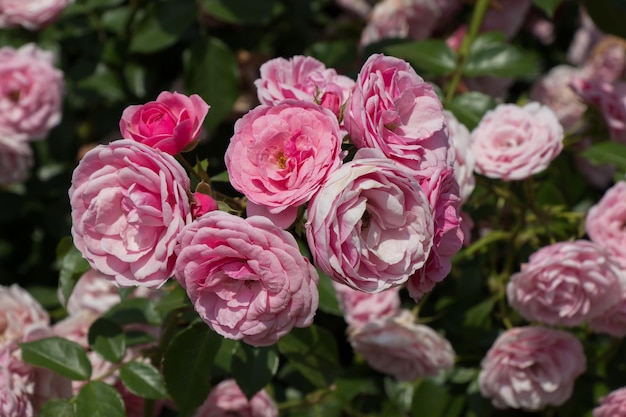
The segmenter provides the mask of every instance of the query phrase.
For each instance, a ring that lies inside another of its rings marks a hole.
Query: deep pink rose
[[[626,416],[626,387],[624,387],[613,391],[600,399],[600,403],[593,411],[593,417],[619,417]]]
[[[63,74],[53,66],[53,53],[39,49],[33,42],[16,49],[6,47],[0,48],[0,137],[17,140],[31,140],[43,138],[54,127],[60,122],[63,87]]]
[[[225,161],[233,187],[247,196],[250,202],[266,208],[268,212],[279,218],[283,216],[288,217],[287,226],[295,219],[295,209],[309,200],[314,193],[320,188],[328,176],[341,165],[341,136],[337,119],[330,111],[311,102],[286,100],[272,107],[260,105],[235,122],[234,133],[225,155]]]
[[[332,111],[336,116],[340,116],[340,108],[346,101],[354,84],[353,80],[348,77],[338,74],[334,69],[326,68],[323,63],[312,57],[297,55],[289,59],[281,58],[274,58],[264,63],[260,68],[260,78],[255,81],[259,100],[263,105],[274,106],[286,99],[292,99],[318,103]]]
[[[522,265],[521,271],[512,275],[507,286],[507,294],[510,305],[519,312],[527,321],[537,321],[545,324],[563,326],[577,326],[591,319],[604,315],[608,309],[619,301],[622,289],[622,272],[616,259],[600,245],[584,240],[579,240],[572,242],[562,242],[543,247],[531,255],[527,264]]]
[[[369,365],[380,372],[391,375],[402,381],[412,381],[419,377],[435,376],[442,370],[450,371],[453,367],[455,358],[455,353],[450,343],[443,337],[428,326],[415,323],[413,315],[407,310],[401,310],[397,315],[384,319],[372,321],[359,327],[349,329],[349,340],[354,350],[365,358]]]
[[[606,248],[615,255],[623,268],[626,268],[626,230],[623,225],[626,223],[626,181],[620,181],[607,190],[600,201],[589,209],[586,219],[586,231],[590,239],[600,245]]]
[[[454,175],[459,185],[459,194],[462,202],[467,202],[475,187],[474,169],[475,163],[475,159],[471,151],[471,140],[470,133],[466,126],[459,122],[454,115],[454,114],[448,111],[444,111],[449,133],[450,140],[454,146],[455,150]]]
[[[487,113],[472,133],[472,143],[471,148],[476,160],[476,172],[491,178],[497,178],[507,181],[524,179],[544,170],[561,151],[563,147],[563,129],[556,116],[552,110],[536,102],[532,102],[522,107],[512,104],[502,104]]]
[[[357,84],[346,106],[344,114],[344,122],[353,143],[359,148],[373,148],[381,150],[387,157],[411,170],[416,175],[429,176],[443,166],[454,166],[454,153],[448,137],[442,106],[432,86],[419,77],[406,61],[378,54],[370,57],[363,66],[357,78]]]
[[[0,139],[0,185],[3,185],[22,182],[26,179],[33,164],[33,153],[28,143],[17,140]]]
[[[483,396],[491,399],[494,406],[498,408],[513,408],[531,411],[539,410],[549,405],[557,406],[562,404],[571,396],[575,379],[585,371],[586,361],[581,342],[573,335],[565,331],[541,327],[519,327],[508,330],[499,336],[482,361],[478,382]]]
[[[228,417],[232,416],[245,417],[278,417],[278,409],[275,403],[265,390],[258,391],[249,401],[236,383],[234,379],[229,379],[221,382],[213,388],[208,397],[205,401],[195,413],[192,417]]]
[[[21,342],[25,334],[33,328],[46,327],[49,325],[50,319],[48,314],[38,302],[25,290],[16,283],[8,287],[0,286],[0,348],[4,347],[13,342]]]
[[[119,126],[122,138],[131,139],[162,151],[171,155],[177,154],[199,138],[203,122],[209,110],[210,106],[198,95],[187,96],[176,92],[172,93],[165,91],[160,93],[156,100],[142,105],[131,105],[123,111]]]
[[[206,214],[189,225],[182,231],[179,257],[176,264],[176,276],[187,292],[198,314],[214,331],[227,338],[240,339],[253,346],[271,345],[294,327],[306,327],[311,325],[318,303],[317,283],[319,278],[315,268],[301,255],[295,238],[289,233],[277,227],[264,217],[256,216],[245,219],[220,211],[214,211]]]
[[[64,9],[74,2],[73,0],[0,0],[0,28],[12,28],[17,26],[21,26],[29,30],[38,30],[52,22],[59,16]]]
[[[373,293],[403,284],[414,272],[423,267],[430,252],[433,240],[433,219],[426,195],[411,173],[383,156],[378,150],[364,149],[357,152],[355,158],[330,175],[323,187],[312,199],[307,209],[306,235],[316,266],[336,281],[362,291]]]
[[[386,318],[394,315],[400,310],[400,298],[399,291],[400,287],[394,287],[378,293],[366,293],[333,281],[333,285],[337,295],[339,303],[344,313],[344,317],[349,326],[356,327],[360,327],[371,321]]]
[[[72,209],[72,235],[76,246],[93,268],[108,276],[119,286],[141,286],[156,288],[163,284],[172,274],[176,257],[174,252],[178,234],[191,219],[188,191],[190,184],[186,173],[173,157],[161,151],[131,140],[119,140],[107,145],[100,145],[87,152],[74,171],[69,196]]]

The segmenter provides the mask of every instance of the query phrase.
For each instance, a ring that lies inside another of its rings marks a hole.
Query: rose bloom
[[[589,320],[589,327],[593,332],[609,334],[610,335],[617,338],[621,338],[626,337],[626,286],[625,284],[618,302],[607,309],[605,313]]]
[[[100,145],[87,152],[74,171],[69,194],[72,211],[72,235],[76,246],[93,268],[108,276],[119,286],[144,286],[150,288],[160,287],[172,274],[175,261],[175,249],[178,234],[191,219],[188,197],[189,179],[183,168],[170,155],[132,140],[120,140],[107,145]]]
[[[478,381],[482,395],[491,399],[494,406],[498,408],[513,408],[531,411],[539,410],[549,405],[557,406],[562,404],[571,396],[575,379],[585,371],[586,362],[582,345],[576,337],[565,331],[541,327],[519,327],[508,330],[499,336],[482,361]]]
[[[476,172],[491,178],[497,178],[505,181],[525,179],[546,169],[550,163],[561,151],[563,147],[563,128],[552,110],[536,102],[532,102],[522,107],[512,104],[501,104],[486,114],[472,133],[472,148],[476,161]]]
[[[454,146],[455,151],[454,174],[459,185],[459,194],[462,202],[467,202],[475,187],[474,168],[476,162],[471,150],[471,140],[470,133],[466,126],[459,122],[454,115],[454,114],[448,111],[444,111],[444,113],[449,132],[449,136]]]
[[[0,185],[19,183],[25,181],[33,164],[33,154],[29,144],[21,141],[13,140],[0,139]]]
[[[109,277],[95,270],[90,269],[79,278],[66,305],[66,309],[69,315],[74,315],[83,310],[89,310],[99,315],[104,313],[121,301],[118,289],[112,284]],[[59,299],[63,304],[64,301],[59,287]]]
[[[376,54],[370,57],[363,66],[358,76],[356,86],[344,112],[344,123],[356,148],[374,148],[383,152],[385,156],[406,167],[415,175],[427,177],[443,166],[453,167],[454,153],[448,137],[442,106],[432,86],[419,77],[407,62],[393,57]]]
[[[625,75],[626,65],[626,41],[618,37],[610,36],[604,36],[598,42],[592,50],[586,61],[582,70],[584,76],[597,82],[612,82],[621,79]]]
[[[261,105],[250,111],[235,123],[234,134],[226,151],[225,161],[233,187],[244,194],[250,202],[266,209],[268,215],[280,226],[289,226],[296,217],[297,207],[308,201],[321,186],[329,175],[341,165],[341,136],[337,119],[329,110],[310,102],[286,100],[272,107]],[[248,216],[260,212],[248,212]]]
[[[260,68],[260,78],[255,81],[259,101],[265,105],[274,106],[286,99],[292,99],[319,103],[333,112],[336,116],[340,116],[340,108],[346,101],[355,82],[348,77],[338,74],[334,69],[328,68],[320,61],[312,57],[298,55],[288,59],[278,57],[265,62]]]
[[[619,301],[622,290],[622,272],[616,259],[600,245],[584,240],[579,240],[572,242],[561,242],[541,248],[530,256],[528,263],[522,266],[522,271],[512,275],[507,286],[507,295],[510,305],[519,312],[527,321],[538,321],[545,324],[564,326],[577,326],[586,321],[605,314],[608,309]]]
[[[333,281],[333,285],[337,295],[339,303],[344,313],[344,317],[349,326],[356,327],[360,327],[373,320],[382,319],[395,315],[399,311],[400,305],[399,287],[394,287],[381,292],[372,294],[363,292]]]
[[[306,237],[316,266],[336,281],[365,292],[374,293],[402,284],[416,271],[424,265],[432,247],[433,237],[433,221],[426,195],[411,173],[383,156],[378,150],[364,149],[357,152],[355,158],[330,175],[322,189],[313,197],[307,209]]]
[[[19,342],[30,329],[40,327],[47,327],[50,320],[48,314],[36,300],[25,290],[15,283],[8,287],[0,286],[0,328],[0,348],[4,347],[12,342]]]
[[[123,111],[119,126],[122,137],[134,140],[172,155],[178,154],[199,138],[203,122],[209,110],[210,106],[198,95],[187,96],[176,92],[172,93],[165,91],[160,93],[156,100],[142,105],[131,105]]]
[[[17,26],[21,26],[29,30],[38,30],[56,20],[63,10],[75,1],[72,0],[0,0],[0,28],[12,28]]]
[[[593,417],[617,417],[626,416],[626,387],[621,388],[611,392],[606,396],[600,399],[600,403],[598,407],[594,408],[593,413]]]
[[[623,226],[626,222],[626,181],[620,181],[607,190],[598,203],[590,208],[587,214],[586,221],[586,231],[590,239],[600,245],[606,248],[615,255],[623,268],[626,268],[626,231]]]
[[[294,328],[311,326],[318,304],[317,285],[319,278],[315,268],[301,255],[295,238],[289,233],[277,227],[264,217],[256,216],[245,219],[220,211],[214,211],[206,214],[189,225],[181,233],[179,255],[176,264],[176,277],[187,292],[198,314],[217,333],[231,339],[240,339],[253,346],[271,345]]]
[[[54,127],[61,121],[61,110],[63,87],[63,74],[53,66],[53,53],[39,49],[33,42],[16,49],[6,47],[0,48],[0,137],[17,140],[31,140],[43,138]]]
[[[265,390],[258,391],[249,401],[233,379],[229,379],[221,382],[213,388],[208,397],[205,401],[195,413],[192,417],[227,417],[231,416],[246,417],[278,417],[278,409],[275,403]]]
[[[418,377],[435,376],[442,370],[450,371],[453,367],[456,354],[447,340],[428,326],[415,323],[413,315],[407,310],[402,310],[396,315],[383,320],[375,320],[356,328],[349,328],[349,340],[354,350],[362,356],[370,366],[380,372],[393,376],[401,381],[412,381]]]

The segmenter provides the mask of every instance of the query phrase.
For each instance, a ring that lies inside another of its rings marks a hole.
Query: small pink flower
[[[231,416],[248,417],[278,417],[278,409],[275,403],[265,390],[261,390],[249,400],[246,397],[233,379],[229,379],[223,381],[214,387],[206,400],[192,417],[227,417]]]
[[[220,211],[214,211],[204,215],[189,225],[181,232],[179,254],[176,266],[176,277],[186,290],[198,314],[214,331],[227,338],[240,339],[253,346],[271,345],[294,327],[306,327],[311,325],[318,303],[317,283],[319,278],[315,269],[300,253],[296,240],[291,234],[275,226],[267,218],[256,216],[245,219]]]
[[[197,218],[202,216],[202,215],[211,211],[218,210],[218,205],[216,201],[209,195],[198,192],[193,192],[193,201],[191,205],[192,213],[193,218]]]
[[[523,265],[521,271],[512,275],[507,286],[507,294],[509,302],[527,321],[538,321],[549,325],[574,326],[605,314],[607,310],[619,301],[622,290],[622,272],[616,259],[607,251],[599,245],[589,241],[579,240],[572,242],[561,242],[544,247],[531,255],[527,264]]]
[[[593,417],[619,417],[626,416],[626,387],[621,388],[611,392],[606,396],[600,399],[600,403],[593,411]]]
[[[33,42],[16,49],[6,47],[0,48],[0,135],[3,139],[24,140],[22,141],[40,139],[47,135],[49,131],[61,121],[61,110],[63,87],[63,73],[53,66],[54,59],[52,53],[39,49]]]
[[[357,152],[355,158],[330,175],[321,190],[313,197],[307,209],[306,235],[316,266],[336,281],[362,291],[373,293],[403,284],[414,272],[423,267],[430,252],[433,240],[433,219],[426,195],[412,174],[374,149],[363,149]]]
[[[74,171],[69,196],[72,209],[72,235],[76,246],[93,268],[108,276],[119,286],[141,286],[156,288],[163,284],[173,273],[178,233],[191,219],[188,197],[189,179],[183,169],[172,156],[132,140],[119,140],[107,145],[100,145],[87,152]]]
[[[606,248],[615,255],[620,263],[622,268],[626,268],[626,181],[620,181],[607,190],[601,200],[595,205],[590,208],[586,218],[586,230],[591,240]]]
[[[400,305],[399,287],[394,287],[381,292],[372,294],[363,292],[333,281],[333,285],[337,294],[339,303],[344,313],[344,317],[349,326],[356,327],[360,327],[371,321],[386,318],[394,315],[399,311]]]
[[[131,105],[123,111],[119,126],[123,138],[134,140],[172,155],[178,154],[199,138],[203,122],[209,110],[210,106],[199,96],[195,94],[188,97],[176,92],[172,93],[165,91],[160,93],[156,100],[142,105]]]
[[[15,283],[8,287],[0,286],[0,348],[4,347],[13,342],[21,342],[24,336],[31,329],[41,327],[47,327],[50,320],[48,314],[36,300],[25,290]]]
[[[16,140],[0,139],[0,185],[23,182],[28,176],[29,171],[33,164],[33,155],[30,146],[26,143]]]
[[[466,202],[471,195],[475,187],[474,168],[476,162],[471,150],[471,140],[470,133],[466,126],[459,122],[454,115],[454,114],[448,111],[444,111],[450,138],[455,149],[454,175],[459,185],[459,194],[462,202]]]
[[[0,7],[0,28],[12,28],[17,26],[21,26],[29,30],[40,30],[45,26],[56,20],[64,9],[74,2],[74,0],[39,0],[35,1],[13,0],[2,0]]]
[[[546,169],[550,163],[561,151],[563,147],[563,128],[552,110],[534,101],[522,107],[512,104],[502,104],[487,113],[472,133],[472,148],[476,161],[476,172],[491,178],[497,178],[506,181],[525,179]]]
[[[531,411],[540,410],[549,405],[557,406],[562,404],[571,396],[575,379],[585,371],[586,362],[582,345],[576,337],[566,331],[541,327],[518,327],[506,331],[499,336],[482,361],[478,382],[483,396],[491,399],[494,406],[498,408],[513,408]]]
[[[266,208],[269,213],[277,216],[286,215],[290,218],[289,225],[295,218],[295,208],[307,202],[322,185],[328,176],[341,165],[341,136],[337,119],[330,111],[311,102],[287,100],[273,106],[259,106],[249,112],[235,123],[234,134],[225,155],[225,161],[233,187],[247,196],[250,202]]]
[[[380,372],[391,375],[402,381],[411,381],[419,377],[434,376],[443,370],[451,370],[454,365],[455,353],[448,341],[428,326],[416,324],[410,310],[401,310],[397,315],[384,319],[372,321],[359,327],[349,329],[349,339],[355,352],[363,356],[369,365]]]

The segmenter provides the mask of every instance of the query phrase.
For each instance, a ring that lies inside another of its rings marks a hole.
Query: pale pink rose
[[[454,174],[459,186],[459,194],[462,202],[467,202],[475,187],[474,168],[476,162],[471,150],[471,138],[470,133],[466,126],[459,122],[454,115],[454,114],[446,110],[444,113],[448,128],[449,136],[454,146],[455,157],[454,170]]]
[[[600,399],[600,403],[593,411],[593,417],[619,417],[626,416],[626,387],[624,387],[613,391]]]
[[[19,183],[25,181],[33,164],[33,154],[29,144],[16,140],[0,139],[0,185]]]
[[[333,68],[326,68],[324,64],[313,57],[297,55],[287,59],[281,57],[272,59],[260,66],[260,78],[255,81],[259,101],[265,105],[274,106],[287,99],[292,99],[318,103],[332,111],[336,116],[340,116],[340,108],[346,101],[355,82],[348,77],[338,74]]]
[[[590,208],[587,214],[586,221],[586,231],[590,239],[600,245],[606,248],[615,255],[623,268],[626,268],[626,229],[623,227],[626,222],[626,182],[621,180],[608,189],[598,203]]]
[[[371,1],[363,0],[336,0],[336,3],[343,8],[365,19],[371,10],[372,6],[370,5]]]
[[[525,179],[546,169],[550,163],[562,151],[564,133],[562,127],[553,111],[537,102],[532,102],[522,107],[512,104],[501,104],[486,114],[472,133],[472,151],[476,160],[476,172],[491,178],[497,178],[506,181]]]
[[[176,266],[176,277],[187,292],[198,314],[214,331],[227,338],[240,339],[253,346],[271,345],[294,327],[306,327],[311,325],[318,303],[317,285],[319,278],[315,268],[301,255],[295,238],[289,233],[277,227],[264,217],[256,216],[245,219],[220,211],[214,211],[206,214],[189,225],[181,232],[179,254]]]
[[[478,381],[482,395],[490,399],[495,407],[522,409],[530,411],[540,410],[549,405],[557,406],[563,404],[571,396],[575,379],[585,371],[586,361],[581,342],[573,335],[562,330],[539,327],[518,327],[506,331],[499,336],[482,361]]]
[[[504,33],[507,40],[512,38],[520,29],[532,4],[532,0],[499,0],[498,3],[494,3],[488,10],[485,16],[481,28],[481,32],[497,31]]]
[[[442,13],[438,0],[383,0],[375,5],[368,18],[368,22],[361,35],[360,45],[364,46],[383,39],[394,38],[410,38],[416,40],[423,40],[431,35]]]
[[[186,173],[173,157],[161,151],[131,140],[119,140],[107,145],[100,145],[87,152],[74,171],[69,195],[72,208],[72,235],[76,246],[93,268],[108,276],[119,286],[141,286],[156,288],[163,284],[172,274],[176,257],[174,252],[178,234],[191,219],[188,191],[190,184]]]
[[[512,275],[506,289],[509,303],[515,309],[528,321],[537,321],[545,324],[561,326],[577,326],[587,321],[605,314],[608,309],[619,301],[622,290],[622,279],[626,282],[616,258],[598,244],[583,239],[572,242],[561,242],[543,247],[531,255],[527,264],[522,265],[521,271]]]
[[[21,26],[29,30],[38,30],[56,20],[64,9],[74,2],[74,0],[0,0],[0,28],[12,28],[17,26]]]
[[[333,281],[333,285],[337,295],[339,303],[344,313],[344,317],[349,326],[355,327],[359,327],[371,321],[386,318],[394,315],[400,310],[400,298],[399,291],[400,287],[394,287],[381,292],[372,294],[363,292]]]
[[[0,48],[0,137],[17,140],[31,140],[40,139],[47,135],[49,131],[61,121],[61,108],[64,85],[62,72],[53,66],[54,59],[52,53],[38,48],[36,44],[30,43],[16,49],[6,47]]]
[[[388,159],[378,151],[371,149],[363,149],[357,152],[355,158],[330,175],[326,183],[310,202],[307,211],[306,236],[316,266],[336,281],[365,292],[374,293],[403,284],[414,272],[423,267],[432,247],[434,231],[432,214],[427,197],[412,173]]]
[[[432,86],[419,77],[407,62],[393,57],[377,54],[371,56],[366,62],[359,73],[356,86],[344,112],[344,122],[353,143],[359,148],[373,148],[381,150],[387,157],[411,170],[416,175],[427,177],[443,166],[453,167],[454,153],[448,137],[442,105]]]
[[[265,390],[258,391],[249,401],[236,383],[234,379],[229,379],[221,382],[213,388],[208,397],[205,401],[195,413],[192,417],[227,417],[231,416],[246,417],[278,417],[278,408],[273,400]]]
[[[307,202],[322,185],[328,176],[340,166],[342,157],[341,146],[342,137],[337,119],[330,111],[311,102],[287,100],[273,106],[259,106],[249,112],[235,123],[234,134],[226,151],[225,160],[232,186],[247,196],[250,202],[266,208],[268,212],[278,217],[283,215],[293,222],[296,208]]]
[[[218,205],[216,201],[209,195],[198,192],[193,192],[193,200],[191,203],[192,215],[194,219],[200,217],[204,214],[213,211],[218,210]]]
[[[407,310],[401,310],[397,315],[384,319],[372,321],[359,327],[349,329],[349,340],[354,350],[365,358],[370,366],[380,372],[391,375],[402,381],[412,381],[419,377],[434,376],[443,370],[448,371],[452,369],[455,361],[455,353],[449,341],[431,328],[427,326],[415,323],[413,315]]]
[[[610,335],[617,338],[622,338],[626,336],[626,286],[624,284],[619,301],[613,305],[603,314],[593,318],[589,322],[589,327],[593,332],[609,334]]]
[[[576,123],[580,121],[587,107],[570,86],[573,77],[580,74],[580,69],[565,65],[560,65],[552,68],[550,71],[535,82],[530,93],[531,99],[539,102],[549,107],[555,114],[565,130],[571,129]]]
[[[66,304],[66,309],[69,315],[73,315],[77,314],[82,310],[89,310],[97,314],[102,314],[121,301],[118,289],[112,284],[109,277],[95,270],[90,269],[81,276],[77,282]],[[59,287],[59,299],[63,302],[63,298]]]
[[[48,327],[50,319],[48,314],[36,300],[25,290],[15,283],[8,287],[0,286],[0,348],[12,343],[21,341],[26,333],[34,328],[41,327]]]
[[[124,109],[119,125],[122,138],[131,139],[162,151],[171,155],[177,154],[199,139],[202,125],[210,107],[201,97],[195,94],[188,96],[175,92],[162,91],[156,100],[142,105],[132,105]]]

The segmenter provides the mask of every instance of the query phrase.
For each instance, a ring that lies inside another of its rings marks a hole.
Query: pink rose
[[[499,336],[482,361],[478,382],[483,396],[491,399],[494,406],[498,408],[513,408],[531,411],[539,410],[549,405],[561,405],[571,396],[575,379],[585,371],[586,362],[582,345],[576,337],[566,331],[541,327],[519,327],[508,330]]]
[[[606,396],[600,399],[600,403],[598,407],[594,408],[593,413],[593,417],[617,417],[626,416],[626,387],[621,388],[611,392]]]
[[[74,171],[69,196],[72,209],[72,235],[76,246],[93,268],[108,276],[119,286],[141,286],[156,288],[163,284],[172,274],[176,257],[174,252],[178,234],[191,219],[188,196],[189,180],[184,170],[170,155],[132,140],[119,140],[107,145],[100,145],[87,152]]]
[[[13,140],[0,139],[0,185],[16,183],[25,181],[33,164],[33,156],[32,151],[29,145],[21,141]]]
[[[611,36],[604,36],[596,44],[588,57],[582,70],[586,77],[597,82],[614,82],[624,77],[626,68],[626,50],[623,39]]]
[[[402,310],[396,315],[383,320],[375,320],[356,328],[349,328],[349,340],[354,350],[365,358],[369,365],[380,372],[391,375],[402,381],[412,381],[419,377],[435,376],[442,370],[450,371],[453,367],[455,358],[455,353],[448,341],[428,326],[416,324],[413,316],[409,310]]]
[[[198,192],[193,192],[193,200],[191,204],[193,219],[197,218],[208,212],[218,210],[218,205],[216,201],[209,195]]]
[[[472,151],[476,160],[476,172],[491,178],[497,178],[505,181],[525,179],[546,169],[550,163],[561,151],[563,147],[563,128],[552,110],[536,102],[532,102],[522,107],[512,104],[502,104],[487,113],[472,133]]]
[[[475,159],[471,151],[471,140],[470,133],[466,126],[459,122],[454,115],[454,114],[448,111],[444,111],[450,138],[455,149],[454,175],[459,185],[459,194],[462,202],[467,202],[475,187],[474,169],[475,163]]]
[[[371,321],[382,319],[395,315],[399,311],[400,305],[399,287],[394,287],[381,292],[372,294],[363,292],[333,281],[333,285],[337,295],[339,303],[344,313],[344,317],[349,326],[356,327],[360,327]]]
[[[430,252],[433,240],[433,220],[426,195],[412,174],[375,150],[364,149],[357,152],[355,158],[330,175],[321,190],[313,197],[307,209],[306,235],[315,265],[332,278],[355,289],[371,293],[379,292],[394,286],[402,285],[414,272],[423,267]]]
[[[17,26],[21,26],[29,30],[38,30],[56,20],[64,9],[74,2],[74,0],[39,0],[35,1],[13,0],[2,0],[0,3],[0,28],[12,28]]]
[[[66,310],[70,315],[74,315],[78,313],[82,310],[89,310],[97,314],[102,314],[121,301],[118,289],[111,283],[111,278],[95,270],[91,269],[81,276],[77,282],[66,304]],[[63,302],[61,295],[59,299]]]
[[[622,290],[622,272],[616,259],[607,251],[599,245],[589,241],[578,240],[573,242],[561,242],[544,247],[532,254],[527,264],[523,265],[521,271],[512,275],[507,286],[507,294],[510,305],[519,312],[527,321],[538,321],[545,324],[563,326],[577,326],[586,321],[605,314],[608,309],[619,301]]]
[[[620,263],[622,268],[626,268],[626,231],[623,226],[626,222],[626,181],[620,181],[607,190],[604,195],[598,203],[590,208],[587,214],[586,221],[586,231],[590,239],[600,245],[606,248],[615,255]]]
[[[52,53],[39,49],[35,44],[31,43],[16,49],[9,47],[0,48],[0,137],[17,140],[31,140],[43,138],[54,127],[61,121],[61,110],[63,87],[63,74],[53,66],[53,57]]]
[[[343,8],[365,19],[371,10],[371,6],[367,0],[336,0],[336,3]]]
[[[589,320],[589,327],[593,332],[609,334],[610,335],[617,338],[621,338],[626,337],[626,284],[620,293],[620,297],[618,302],[607,309],[604,314],[600,315]]]
[[[249,112],[235,123],[234,134],[226,151],[225,161],[233,187],[248,197],[249,201],[266,209],[269,214],[276,217],[275,222],[288,226],[295,218],[297,207],[307,202],[322,185],[328,176],[341,165],[341,136],[337,119],[330,111],[310,102],[288,100],[274,106],[259,106]]]
[[[353,143],[359,148],[375,148],[383,152],[385,156],[406,167],[415,175],[427,177],[443,166],[454,166],[454,153],[448,137],[442,106],[432,86],[419,77],[406,61],[378,54],[370,57],[363,66],[358,76],[356,86],[344,112],[344,122]]]
[[[188,97],[176,92],[172,93],[165,91],[160,93],[156,100],[142,105],[131,105],[124,110],[119,124],[121,134],[123,138],[131,139],[162,151],[171,155],[177,154],[199,138],[203,122],[209,110],[210,106],[199,96],[195,94]]]
[[[246,417],[278,417],[278,409],[275,403],[265,390],[261,390],[249,400],[246,397],[233,379],[229,379],[221,382],[213,388],[208,397],[205,401],[195,413],[192,417],[227,417],[231,416]]]
[[[326,68],[323,63],[312,57],[297,55],[289,59],[275,58],[264,63],[260,68],[260,78],[255,81],[259,101],[265,105],[274,106],[286,99],[292,99],[318,103],[332,111],[336,116],[340,116],[340,108],[346,101],[354,84],[353,80],[348,77],[338,74],[334,69]]]
[[[306,327],[311,325],[318,303],[317,283],[319,278],[315,269],[300,253],[296,240],[291,234],[275,226],[267,218],[256,216],[245,219],[220,211],[214,211],[206,214],[187,226],[181,233],[179,255],[176,264],[176,277],[186,290],[198,314],[214,331],[227,338],[240,339],[253,346],[271,345],[294,327]]]
[[[8,287],[0,286],[0,324],[0,348],[4,347],[13,342],[21,342],[25,334],[34,328],[41,327],[47,327],[50,320],[48,314],[36,300],[25,290],[16,284],[14,284]]]

